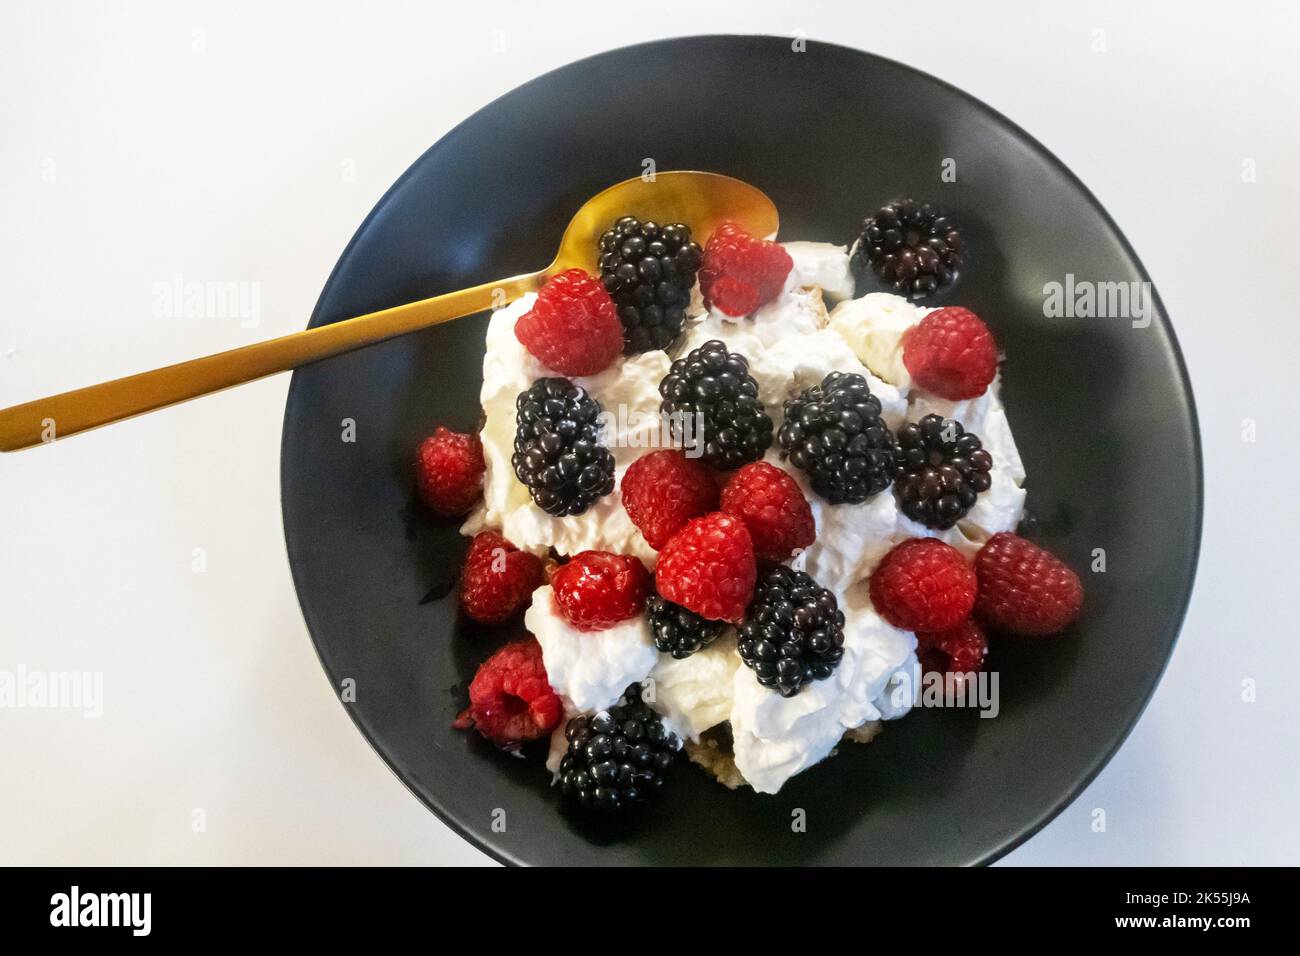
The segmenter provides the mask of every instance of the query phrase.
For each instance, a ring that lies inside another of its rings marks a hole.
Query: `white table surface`
[[[1005,862],[1025,864],[1282,864],[1300,859],[1297,659],[1297,418],[1290,398],[1300,346],[1300,123],[1300,10],[1293,4],[1011,4],[992,17],[983,4],[930,2],[920,23],[896,2],[725,4],[660,2],[651,30],[608,16],[609,4],[574,4],[562,18],[530,3],[222,3],[48,4],[28,0],[0,6],[0,406],[301,328],[345,242],[388,185],[429,145],[477,107],[542,72],[593,52],[672,33],[761,32],[834,40],[912,63],[968,90],[1035,134],[1093,189],[1138,250],[1172,314],[1196,387],[1205,451],[1207,500],[1200,577],[1179,645],[1152,703],[1120,753],[1070,808]],[[406,864],[490,862],[409,796],[353,727],[323,677],[295,601],[281,533],[278,451],[286,375],[0,461],[0,670],[102,671],[103,717],[62,710],[0,708],[0,864]],[[155,285],[183,279],[257,284],[261,321],[159,316]],[[1096,808],[1106,811],[1106,832],[1093,830]],[[1243,441],[1243,420],[1255,422],[1256,441]]]

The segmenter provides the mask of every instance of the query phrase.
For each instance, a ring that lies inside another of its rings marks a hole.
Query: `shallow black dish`
[[[1001,715],[985,721],[968,711],[916,711],[866,746],[844,746],[839,756],[795,778],[775,798],[725,790],[691,766],[680,767],[658,806],[623,829],[559,813],[540,756],[518,761],[451,727],[477,663],[505,636],[460,625],[447,591],[462,549],[454,524],[438,525],[412,506],[409,462],[419,439],[440,423],[467,429],[476,423],[485,318],[476,317],[318,364],[293,375],[283,434],[282,491],[288,554],[306,620],[331,683],[355,680],[356,701],[344,705],[372,745],[419,798],[470,840],[503,861],[524,863],[764,863],[961,864],[989,862],[1020,843],[1066,806],[1118,748],[1147,701],[1171,652],[1192,587],[1201,523],[1201,458],[1192,393],[1174,335],[1158,300],[1150,327],[1136,329],[1129,320],[1045,318],[1043,286],[1067,280],[1147,281],[1143,268],[1105,211],[1061,163],[1005,118],[942,81],[866,53],[816,42],[796,53],[787,38],[723,36],[664,41],[607,53],[552,72],[491,103],[431,147],[382,199],[344,253],[318,302],[312,326],[532,269],[547,261],[570,214],[596,190],[640,172],[647,157],[660,169],[693,168],[725,172],[757,184],[777,201],[784,238],[851,242],[863,217],[888,199],[908,195],[938,201],[962,226],[972,259],[958,282],[934,301],[966,304],[986,318],[1008,356],[1003,394],[1027,470],[1038,537],[1083,574],[1089,592],[1084,617],[1059,641],[996,644],[988,666],[1000,672]],[[627,75],[656,92],[654,112],[632,111]],[[791,832],[794,808],[806,810],[807,832]],[[1106,573],[1089,573],[1096,549],[1104,549]],[[343,419],[355,421],[355,442],[342,441]],[[941,180],[945,161],[955,162],[956,182]]]

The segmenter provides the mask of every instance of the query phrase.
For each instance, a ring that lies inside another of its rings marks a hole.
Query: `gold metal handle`
[[[37,445],[323,359],[413,331],[502,305],[541,287],[548,269],[411,303],[200,358],[21,404],[0,411],[0,451],[13,451]]]

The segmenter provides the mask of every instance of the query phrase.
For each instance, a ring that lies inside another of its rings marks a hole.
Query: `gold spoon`
[[[0,452],[30,447],[373,344],[380,341],[503,305],[541,287],[549,277],[567,269],[580,268],[595,273],[599,236],[624,214],[662,223],[685,222],[702,243],[723,220],[734,220],[756,237],[775,234],[779,222],[776,207],[764,193],[747,183],[719,174],[694,171],[657,172],[653,179],[633,178],[608,188],[586,201],[567,226],[554,261],[544,269],[372,313],[0,410]]]

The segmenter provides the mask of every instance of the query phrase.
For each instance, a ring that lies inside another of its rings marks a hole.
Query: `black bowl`
[[[988,665],[1000,673],[1001,715],[979,720],[973,711],[917,710],[867,746],[854,746],[794,779],[776,797],[726,791],[693,767],[682,767],[662,800],[641,818],[621,826],[574,817],[560,808],[538,752],[516,760],[451,727],[477,663],[510,635],[466,626],[448,595],[463,546],[454,523],[437,523],[413,505],[410,464],[418,441],[440,423],[464,429],[476,425],[485,318],[480,315],[301,369],[292,378],[283,433],[282,494],[288,552],[303,613],[330,681],[355,692],[344,704],[362,732],[410,790],[459,832],[499,860],[523,863],[688,863],[961,864],[989,862],[1026,839],[1072,800],[1113,754],[1138,718],[1171,652],[1192,588],[1202,513],[1201,456],[1191,389],[1174,335],[1158,299],[1147,328],[1125,318],[1047,318],[1043,287],[1049,282],[1146,282],[1148,276],[1114,223],[1077,179],[1032,138],[985,105],[929,75],[859,51],[815,42],[799,53],[783,38],[718,36],[656,42],[603,54],[552,72],[504,96],[465,121],[425,153],[389,191],[349,244],[322,293],[311,326],[534,269],[547,262],[570,215],[589,195],[644,168],[714,170],[748,180],[771,194],[782,214],[782,238],[851,241],[864,215],[886,200],[907,195],[935,200],[965,227],[972,264],[939,301],[966,304],[987,319],[1007,355],[1004,397],[1029,476],[1029,505],[1041,541],[1082,573],[1089,594],[1083,618],[1061,639],[996,643]],[[795,809],[805,811],[806,832],[791,827]]]

